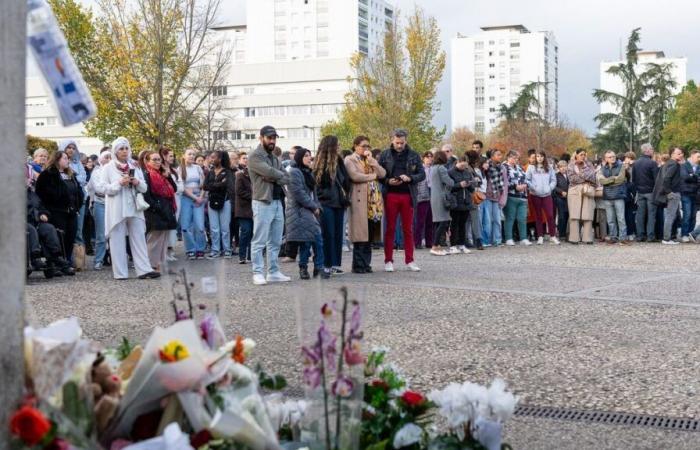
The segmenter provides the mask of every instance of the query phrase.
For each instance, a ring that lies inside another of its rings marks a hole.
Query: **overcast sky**
[[[447,52],[447,67],[438,91],[441,109],[435,116],[435,125],[450,127],[450,41],[458,32],[467,36],[477,33],[481,26],[522,24],[532,31],[543,30],[553,31],[559,46],[559,112],[591,135],[595,131],[594,117],[599,107],[590,94],[599,84],[599,65],[602,60],[618,60],[621,37],[624,46],[631,29],[641,27],[641,47],[646,50],[663,50],[668,57],[688,57],[688,79],[697,79],[700,75],[700,1],[696,0],[397,0],[390,0],[406,15],[411,12],[416,4],[435,17],[442,28],[443,47]],[[237,14],[241,0],[223,0],[225,12],[232,20]],[[81,0],[90,5],[94,0]]]

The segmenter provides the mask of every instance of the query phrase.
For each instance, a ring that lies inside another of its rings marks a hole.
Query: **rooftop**
[[[509,25],[495,26],[481,27],[481,31],[498,31],[509,30],[518,31],[522,33],[529,33],[529,30],[525,26],[521,25]]]

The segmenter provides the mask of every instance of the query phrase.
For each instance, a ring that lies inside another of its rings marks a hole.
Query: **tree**
[[[489,148],[496,148],[504,152],[513,149],[519,150],[524,158],[526,149],[535,148],[540,148],[552,156],[558,157],[567,152],[571,152],[577,148],[589,148],[591,144],[583,130],[570,125],[564,120],[552,125],[541,127],[534,121],[524,122],[516,119],[510,123],[503,121],[492,131],[488,138]]]
[[[630,143],[628,128],[623,124],[625,123],[618,122],[604,130],[600,130],[592,140],[593,147],[601,154],[605,151],[612,150],[618,153],[628,151],[629,141]]]
[[[54,140],[46,139],[30,135],[26,135],[27,143],[26,149],[29,156],[32,156],[34,151],[40,148],[45,148],[50,154],[58,150],[58,145]]]
[[[474,140],[478,139],[475,133],[474,133],[466,127],[457,127],[451,134],[449,138],[444,141],[452,146],[455,153],[461,155],[468,151],[472,149],[472,144]]]
[[[233,141],[234,137],[229,135],[228,131],[231,118],[226,112],[225,105],[225,97],[220,95],[214,95],[213,88],[193,119],[194,123],[192,124],[197,148],[205,152],[234,147]]]
[[[673,63],[663,64],[650,63],[647,70],[642,76],[648,95],[645,101],[643,109],[645,124],[642,130],[643,134],[648,142],[656,149],[661,140],[661,133],[666,123],[670,111],[673,107],[675,99],[674,91],[677,87],[677,83],[673,77],[672,73]]]
[[[541,104],[538,93],[540,88],[546,87],[546,82],[531,82],[523,85],[517,97],[510,106],[503,104],[499,105],[499,116],[508,122],[520,121],[525,122],[533,120],[542,120],[541,111]]]
[[[195,139],[193,129],[200,107],[207,98],[212,87],[222,83],[226,66],[230,58],[230,49],[215,38],[213,29],[218,12],[219,0],[98,0],[100,17],[94,18],[91,11],[77,4],[75,0],[50,0],[68,40],[69,46],[98,106],[98,116],[86,124],[88,133],[109,142],[119,135],[126,135],[134,145],[156,145],[166,143],[177,148],[190,144]]]
[[[405,29],[399,28],[399,20],[390,26],[385,36],[383,47],[372,58],[357,53],[350,62],[356,77],[346,97],[346,104],[337,121],[326,125],[321,131],[340,130],[350,136],[361,134],[368,136],[376,147],[387,141],[393,129],[400,127],[409,130],[409,144],[417,150],[428,149],[440,142],[445,130],[437,130],[432,124],[433,117],[439,106],[435,101],[436,90],[445,68],[445,52],[441,50],[440,29],[434,18],[426,16],[419,7],[408,19]]]
[[[667,122],[661,134],[662,138],[659,148],[664,149],[676,146],[686,149],[693,149],[700,148],[700,91],[694,82],[691,79],[676,98],[675,107],[670,111]]]

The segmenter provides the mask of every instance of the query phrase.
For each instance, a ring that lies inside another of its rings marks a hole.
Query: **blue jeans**
[[[254,220],[252,245],[252,256],[253,274],[263,274],[264,268],[263,249],[266,249],[268,268],[268,273],[275,273],[279,272],[278,258],[281,244],[284,227],[284,214],[281,200],[273,200],[269,204],[261,201],[253,200],[252,205]]]
[[[243,261],[247,259],[251,260],[251,241],[253,233],[253,219],[245,218],[237,218],[239,226],[239,260]]]
[[[499,203],[496,201],[487,200],[482,201],[482,224],[483,244],[500,245],[502,240],[501,231],[501,209]]]
[[[626,239],[627,233],[625,215],[625,199],[619,199],[617,200],[604,200],[604,204],[606,212],[606,216],[608,228],[608,236],[614,240],[616,239],[621,241]]]
[[[93,214],[95,225],[95,233],[96,239],[94,264],[103,263],[106,253],[105,224],[105,204],[94,202]]]
[[[181,201],[180,221],[185,247],[186,253],[204,252],[206,243],[204,231],[204,202],[200,206],[196,206],[194,201],[183,194]]]
[[[74,243],[79,244],[84,244],[83,233],[83,228],[85,220],[86,209],[86,205],[84,202],[79,211],[76,227],[76,235]]]
[[[343,232],[343,224],[344,208],[335,208],[323,206],[321,214],[321,225],[323,240],[324,268],[341,267]]]
[[[682,207],[682,227],[681,225],[682,232],[681,236],[688,236],[690,232],[694,230],[695,226],[697,207],[696,202],[695,195],[682,195],[681,199]]]
[[[226,200],[221,210],[216,210],[210,207],[208,209],[208,216],[209,220],[211,241],[212,241],[211,248],[212,253],[217,253],[230,252],[231,250],[230,230],[231,212],[231,204],[229,200]]]
[[[324,263],[324,252],[323,248],[324,244],[322,234],[318,233],[315,238],[315,241],[311,242],[299,242],[299,267],[307,267],[311,249],[313,245],[314,253],[314,267],[319,270],[322,270]]]

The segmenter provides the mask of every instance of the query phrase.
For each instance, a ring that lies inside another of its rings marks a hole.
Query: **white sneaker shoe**
[[[394,272],[394,267],[392,262],[389,262],[385,263],[385,272]]]
[[[523,239],[525,240],[521,240],[520,243],[521,245],[528,246],[532,245],[532,242],[527,239]]]
[[[430,254],[437,256],[447,256],[448,254],[448,252],[446,250],[442,249],[431,249],[430,252]]]
[[[459,248],[462,253],[466,254],[470,254],[472,252],[465,246],[460,246]]]
[[[420,272],[421,270],[416,264],[415,262],[410,262],[412,263],[407,264],[408,269],[413,272]]]
[[[171,253],[167,256],[166,260],[169,262],[172,262],[177,261],[177,257],[172,253]]]
[[[543,245],[544,241],[544,239],[541,235],[537,240],[537,245]]]
[[[506,247],[507,246],[514,246],[515,244],[513,240],[511,239],[510,239],[505,242]]]
[[[256,285],[266,285],[267,283],[266,279],[265,279],[264,275],[260,274],[254,274],[253,277],[253,284]]]
[[[449,249],[449,254],[456,254],[461,253],[460,249],[459,248],[455,246],[451,246]]]
[[[345,245],[343,245],[342,250],[344,252],[350,252],[350,250],[349,246]]]
[[[687,236],[683,236],[681,240],[684,243],[689,243],[690,241],[689,237]]]
[[[291,278],[285,275],[278,271],[279,272],[270,273],[267,275],[266,280],[268,282],[288,282],[292,279]]]
[[[679,242],[672,240],[662,240],[662,244],[665,245],[679,245]]]
[[[554,237],[551,237],[550,242],[555,245],[560,245],[560,241],[556,236],[552,236]]]

